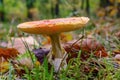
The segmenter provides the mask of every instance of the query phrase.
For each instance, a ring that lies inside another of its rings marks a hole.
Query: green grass
[[[22,67],[22,70],[24,70],[24,73],[21,74],[23,75],[18,77],[19,74],[17,73],[16,72],[13,65],[10,62],[9,70],[5,76],[3,75],[2,75],[4,78],[0,78],[2,79],[0,80],[4,80],[8,79],[6,80],[10,79],[8,80],[13,80],[17,78],[21,79],[32,80],[58,80],[56,79],[65,80],[86,80],[90,79],[95,80],[118,80],[120,79],[119,75],[120,71],[120,69],[118,66],[117,68],[113,67],[117,64],[112,64],[114,63],[113,61],[106,58],[102,58],[98,60],[99,59],[94,58],[92,54],[91,56],[88,60],[84,61],[82,61],[80,60],[81,50],[78,54],[80,55],[76,58],[71,59],[68,64],[68,66],[64,69],[62,69],[59,73],[55,73],[52,65],[51,67],[50,67],[47,61],[47,59],[45,59],[43,64],[41,65],[34,66],[31,70],[27,67],[26,66]],[[24,54],[24,57],[29,57],[29,53],[26,53],[27,55]],[[89,67],[89,70],[86,70],[88,69],[84,67]],[[7,79],[5,79],[3,79],[5,78]],[[22,59],[22,56],[21,57]]]

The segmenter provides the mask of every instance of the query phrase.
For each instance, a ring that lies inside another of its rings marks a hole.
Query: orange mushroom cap
[[[20,28],[20,30],[28,33],[37,34],[48,34],[49,35],[58,33],[70,31],[78,29],[84,26],[89,20],[89,18],[87,17],[72,17],[70,18],[63,18],[53,19],[47,20],[35,21],[22,23],[17,26],[19,30]]]

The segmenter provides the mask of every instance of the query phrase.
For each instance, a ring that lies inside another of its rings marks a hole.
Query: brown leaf
[[[95,53],[93,54],[97,57],[106,57],[107,56],[107,52],[105,50],[104,46],[99,43],[99,42],[94,39],[90,38],[86,39],[84,39],[81,44],[80,46],[81,50],[87,52],[88,53],[92,53],[90,52]]]
[[[16,57],[19,53],[15,48],[0,48],[0,57],[2,57],[7,60],[8,59]]]
[[[67,44],[63,44],[65,45],[63,46],[66,52],[68,53],[67,62],[72,58],[76,58],[78,54],[76,53],[80,50],[80,46],[77,44],[71,45],[74,43],[65,43]]]
[[[108,55],[106,51],[105,50],[104,46],[99,43],[99,42],[94,39],[90,38],[86,38],[88,39],[84,39],[78,43],[74,44],[73,42],[71,43],[66,43],[64,46],[64,48],[69,55],[68,56],[68,61],[70,59],[78,56],[78,52],[81,50],[82,51],[81,53],[81,57],[83,60],[87,60],[85,59],[89,58],[90,54],[93,53],[95,57],[107,57]]]
[[[117,49],[113,51],[113,55],[115,55],[120,54],[120,50]]]

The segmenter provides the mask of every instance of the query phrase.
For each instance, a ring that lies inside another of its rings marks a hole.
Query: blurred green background
[[[7,21],[8,22],[12,21],[14,18],[17,21],[35,20],[45,19],[61,17],[67,17],[76,16],[80,16],[99,17],[107,16],[114,17],[120,17],[119,15],[120,11],[120,0],[0,0],[0,21],[3,22]]]

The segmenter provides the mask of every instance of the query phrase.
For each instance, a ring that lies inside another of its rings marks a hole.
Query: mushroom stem
[[[49,53],[53,55],[49,55],[49,62],[54,65],[55,72],[59,72],[59,71],[61,67],[64,67],[65,68],[67,64],[66,64],[66,60],[63,60],[65,54],[65,50],[61,47],[61,44],[60,44],[60,37],[59,37],[59,34],[52,34],[52,35],[50,35],[50,38],[51,38],[51,44],[52,44],[52,51]],[[62,60],[63,60],[63,61]]]
[[[59,34],[52,34],[54,35],[50,35],[52,47],[52,57],[55,58],[63,58],[63,56],[64,52],[62,51],[64,51],[61,46],[60,41],[60,39]]]

